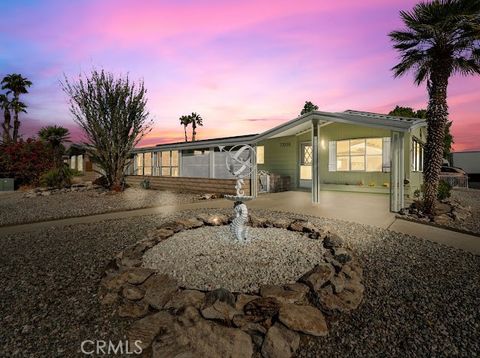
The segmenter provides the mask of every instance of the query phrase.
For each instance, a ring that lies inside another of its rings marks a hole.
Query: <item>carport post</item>
[[[312,182],[312,203],[319,203],[320,199],[320,172],[319,168],[320,168],[319,162],[320,158],[320,125],[318,119],[314,118],[312,121]]]
[[[390,188],[391,192],[390,199],[390,210],[393,212],[397,212],[404,207],[404,181],[405,177],[404,158],[404,133],[402,132],[392,131],[391,140],[391,183]]]

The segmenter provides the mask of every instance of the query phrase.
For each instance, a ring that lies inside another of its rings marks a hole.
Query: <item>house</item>
[[[451,157],[452,166],[462,168],[468,175],[468,179],[471,187],[480,188],[480,151],[465,151],[461,152],[452,152]]]
[[[405,198],[411,198],[414,192],[422,184],[423,148],[426,137],[426,122],[421,119],[397,117],[367,112],[348,110],[344,112],[333,113],[314,111],[258,134],[167,144],[135,149],[132,175],[127,177],[127,183],[137,184],[146,179],[153,188],[186,190],[196,192],[233,193],[235,181],[224,165],[226,153],[218,147],[223,146],[229,149],[237,145],[249,144],[256,148],[257,156],[253,160],[257,165],[257,171],[252,173],[246,184],[251,196],[263,191],[265,175],[272,175],[284,190],[311,190],[313,203],[319,202],[320,190],[334,190],[389,194],[391,211],[399,211],[405,204]]]
[[[73,143],[68,149],[65,156],[69,158],[65,160],[67,165],[68,164],[71,169],[76,170],[81,173],[81,180],[86,181],[92,181],[101,175],[97,173],[101,170],[90,158],[86,149],[85,145],[81,144],[77,144]]]

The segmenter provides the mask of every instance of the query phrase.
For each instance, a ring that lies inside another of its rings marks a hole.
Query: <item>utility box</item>
[[[14,179],[12,178],[0,178],[0,191],[14,191]]]

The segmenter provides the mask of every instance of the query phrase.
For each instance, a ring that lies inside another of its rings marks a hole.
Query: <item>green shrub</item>
[[[449,198],[451,195],[452,186],[447,182],[442,180],[439,183],[437,194],[437,199],[440,201]]]
[[[42,186],[60,188],[71,185],[71,180],[73,176],[72,170],[68,166],[64,166],[60,168],[54,168],[44,173],[40,178],[40,182]]]

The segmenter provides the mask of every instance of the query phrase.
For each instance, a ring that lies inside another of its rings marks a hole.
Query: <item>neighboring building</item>
[[[464,170],[468,175],[471,188],[472,187],[479,187],[478,183],[480,183],[480,151],[466,151],[462,152],[452,152],[452,166],[460,168]]]
[[[82,174],[81,179],[84,181],[92,181],[101,175],[97,174],[100,170],[92,161],[88,154],[84,145],[80,144],[72,144],[67,151],[67,157],[68,155],[67,163],[71,169],[77,170]]]
[[[226,153],[218,148],[223,145],[227,150],[236,145],[249,144],[256,147],[258,172],[254,172],[246,183],[248,191],[254,196],[265,189],[265,176],[275,180],[274,188],[311,190],[313,203],[319,202],[319,190],[338,190],[390,194],[391,211],[398,211],[420,186],[422,181],[423,159],[423,147],[426,137],[426,122],[422,119],[398,117],[350,110],[341,113],[311,112],[259,134],[160,145],[134,149],[133,175],[127,177],[127,182],[137,184],[148,178],[152,188],[225,193],[234,191],[234,180],[225,167]]]

